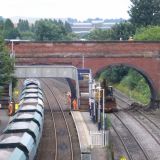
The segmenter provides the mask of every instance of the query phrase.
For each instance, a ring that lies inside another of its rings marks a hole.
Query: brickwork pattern
[[[16,64],[24,65],[25,64],[39,64],[43,65],[52,64],[59,64],[73,65],[77,67],[82,67],[82,58],[84,55],[84,64],[86,68],[91,68],[94,74],[107,67],[111,65],[121,64],[125,64],[133,67],[141,71],[150,79],[153,84],[154,89],[155,88],[156,92],[160,92],[160,42],[145,42],[123,41],[116,41],[104,42],[106,41],[98,42],[89,42],[82,41],[78,42],[15,42],[13,47],[16,57]],[[11,51],[11,43],[7,43],[8,47]]]

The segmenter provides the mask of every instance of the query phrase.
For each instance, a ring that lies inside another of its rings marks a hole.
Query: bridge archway
[[[78,77],[77,68],[73,66],[61,65],[34,65],[26,66],[22,65],[24,66],[15,66],[15,76],[18,78],[56,78],[54,77],[69,78],[75,80],[76,84],[76,93],[77,99],[79,102],[79,86]]]
[[[150,89],[151,94],[150,101],[150,106],[152,102],[152,100],[156,99],[157,93],[157,91],[153,81],[149,75],[148,76],[148,72],[147,74],[143,69],[133,65],[124,63],[119,63],[115,64],[111,64],[104,67],[100,69],[96,72],[94,76],[97,77],[99,77],[102,72],[108,68],[112,67],[111,68],[120,66],[124,66],[135,70],[142,75],[148,85]]]

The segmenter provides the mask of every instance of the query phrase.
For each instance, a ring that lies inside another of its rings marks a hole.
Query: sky
[[[1,4],[0,15],[1,16],[5,18],[9,18],[17,16],[21,17],[25,17],[46,18],[65,18],[69,17],[71,18],[75,18],[79,20],[84,20],[88,18],[95,18],[110,19],[121,18],[128,19],[129,17],[128,13],[126,12],[129,10],[130,4],[130,0],[1,0]]]

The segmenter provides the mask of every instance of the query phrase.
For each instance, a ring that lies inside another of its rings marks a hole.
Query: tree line
[[[73,40],[76,38],[77,38],[75,34],[72,33],[72,30],[70,25],[67,21],[63,22],[61,20],[43,19],[38,20],[33,24],[30,25],[28,21],[28,20],[19,19],[19,20],[16,26],[13,23],[9,18],[5,19],[1,18],[0,21],[0,36],[1,36],[5,39],[17,39],[28,40],[47,41],[54,41],[69,40]]]

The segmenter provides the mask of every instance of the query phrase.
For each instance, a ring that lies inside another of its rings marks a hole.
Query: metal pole
[[[105,117],[104,113],[105,101],[104,89],[102,89],[103,93],[103,146],[105,146],[105,118],[104,115]]]
[[[94,87],[93,94],[94,100],[93,113],[93,119],[95,123],[96,121],[96,103],[95,94],[96,96],[95,92],[96,90],[95,89],[95,85]]]
[[[84,55],[82,55],[82,68],[84,68]]]
[[[101,127],[100,124],[100,115],[101,117],[100,110],[100,106],[101,108],[100,101],[100,97],[101,99],[100,95],[101,87],[100,89],[100,84],[99,82],[98,93],[98,129],[99,131]]]
[[[105,122],[104,113],[105,101],[104,89],[102,89],[103,93],[103,132],[105,129],[105,125],[104,120]]]
[[[9,93],[10,103],[12,100],[12,80],[9,85]]]
[[[91,106],[92,92],[92,85],[93,83],[91,73],[89,73],[89,98],[90,112],[90,116],[91,114]]]
[[[9,85],[9,93],[10,103],[12,100],[12,80]],[[14,51],[13,50],[14,44],[12,39],[11,42],[11,51],[10,58],[13,58],[14,56],[14,52],[13,54]],[[15,65],[15,64],[14,63],[14,65]]]
[[[78,71],[76,67],[75,71],[76,77],[76,94],[77,100],[78,110],[80,107],[80,97],[79,92],[80,94],[79,90],[79,86],[78,77]]]
[[[13,55],[13,40],[11,41],[12,43],[11,51],[12,53],[12,57]]]

